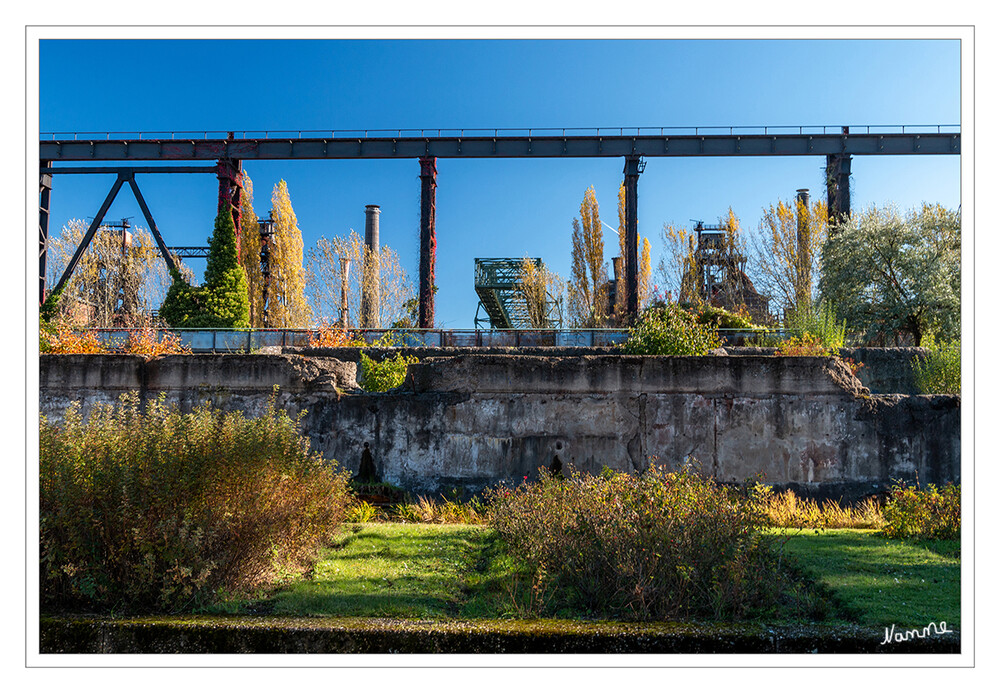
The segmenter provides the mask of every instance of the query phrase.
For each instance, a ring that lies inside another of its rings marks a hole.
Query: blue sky
[[[958,40],[447,40],[259,40],[42,40],[40,50],[40,131],[308,130],[313,129],[647,127],[777,125],[960,124],[960,48]],[[569,269],[571,224],[588,185],[596,188],[603,219],[614,226],[623,161],[611,158],[551,160],[438,160],[436,322],[446,328],[471,328],[477,302],[473,286],[474,257],[542,257],[550,268],[566,277]],[[256,211],[266,214],[271,187],[285,178],[307,249],[320,237],[363,231],[365,204],[381,205],[381,240],[395,248],[416,284],[419,212],[419,165],[415,161],[246,161],[256,189]],[[660,237],[664,223],[688,224],[691,219],[715,220],[731,206],[747,230],[755,231],[762,208],[805,187],[821,197],[823,157],[747,158],[651,159],[639,181],[639,231],[652,240],[654,266],[662,249]],[[957,207],[961,199],[959,157],[854,157],[853,208],[892,202],[906,210],[926,201]],[[168,245],[203,245],[212,229],[217,191],[213,175],[146,175],[137,180]],[[113,181],[113,176],[57,176],[52,195],[50,231],[55,233],[71,218],[93,217]],[[143,226],[137,203],[123,190],[106,218],[130,217]],[[617,238],[609,230],[605,237],[607,260],[617,251]]]

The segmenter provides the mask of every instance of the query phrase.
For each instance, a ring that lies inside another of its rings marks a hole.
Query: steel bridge
[[[875,155],[959,155],[962,146],[959,125],[852,126],[770,126],[590,128],[586,129],[437,129],[290,131],[42,133],[39,143],[40,170],[39,261],[40,302],[44,300],[49,207],[53,174],[116,174],[117,179],[55,289],[60,289],[74,269],[122,185],[128,182],[169,268],[174,264],[135,181],[136,174],[213,173],[219,178],[219,210],[230,204],[238,230],[243,160],[344,159],[418,159],[420,166],[421,192],[418,326],[433,327],[437,165],[438,158],[517,158],[612,157],[624,159],[626,229],[625,285],[627,314],[634,317],[638,310],[637,183],[646,159],[662,157],[745,156],[821,156],[826,158],[828,211],[833,220],[850,212],[849,183],[852,157]],[[214,161],[214,166],[133,166],[140,161]],[[68,162],[117,162],[116,166],[55,166]]]

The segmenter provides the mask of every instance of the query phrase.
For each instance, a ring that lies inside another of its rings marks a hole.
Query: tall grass
[[[347,499],[347,476],[311,452],[295,421],[276,409],[272,398],[264,415],[256,419],[203,406],[186,415],[159,399],[142,409],[134,392],[121,398],[117,405],[96,406],[85,420],[76,404],[70,407],[59,425],[42,418],[40,425],[41,592],[43,603],[107,608],[179,610],[203,605],[224,594],[243,594],[266,583],[281,571],[304,569],[344,516]]]
[[[961,356],[960,341],[939,343],[932,336],[928,336],[922,343],[927,350],[923,358],[918,357],[913,360],[914,381],[918,392],[922,394],[961,394]]]

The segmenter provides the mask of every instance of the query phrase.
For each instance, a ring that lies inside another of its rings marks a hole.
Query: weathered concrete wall
[[[315,448],[356,472],[364,442],[369,442],[384,479],[417,492],[434,493],[456,488],[472,491],[500,481],[516,482],[557,461],[595,474],[604,466],[621,470],[642,470],[652,462],[675,467],[691,456],[722,481],[741,481],[763,472],[765,482],[791,486],[807,493],[855,498],[883,487],[892,479],[919,477],[929,484],[960,479],[960,397],[871,396],[841,362],[827,358],[586,356],[555,358],[528,356],[462,356],[430,359],[410,367],[405,386],[393,393],[371,394],[354,390],[353,363],[288,356],[174,356],[146,362],[134,357],[42,357],[41,402],[43,413],[56,417],[70,400],[105,401],[134,388],[146,397],[165,396],[186,410],[207,398],[219,406],[255,413],[262,411],[275,383],[279,385],[278,404],[294,415],[306,409],[303,425]]]

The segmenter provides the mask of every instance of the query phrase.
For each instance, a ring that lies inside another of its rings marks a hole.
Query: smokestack
[[[371,329],[380,327],[380,270],[379,247],[379,221],[380,209],[378,205],[366,205],[366,212],[364,265],[362,279],[361,327]]]
[[[613,280],[617,283],[619,279],[622,275],[622,257],[613,257],[612,260]]]
[[[809,206],[810,198],[808,189],[798,189],[796,197],[797,223],[797,239],[796,296],[797,307],[811,303],[811,286],[812,282],[811,271],[812,260],[811,251],[811,238],[809,218],[810,214]]]

